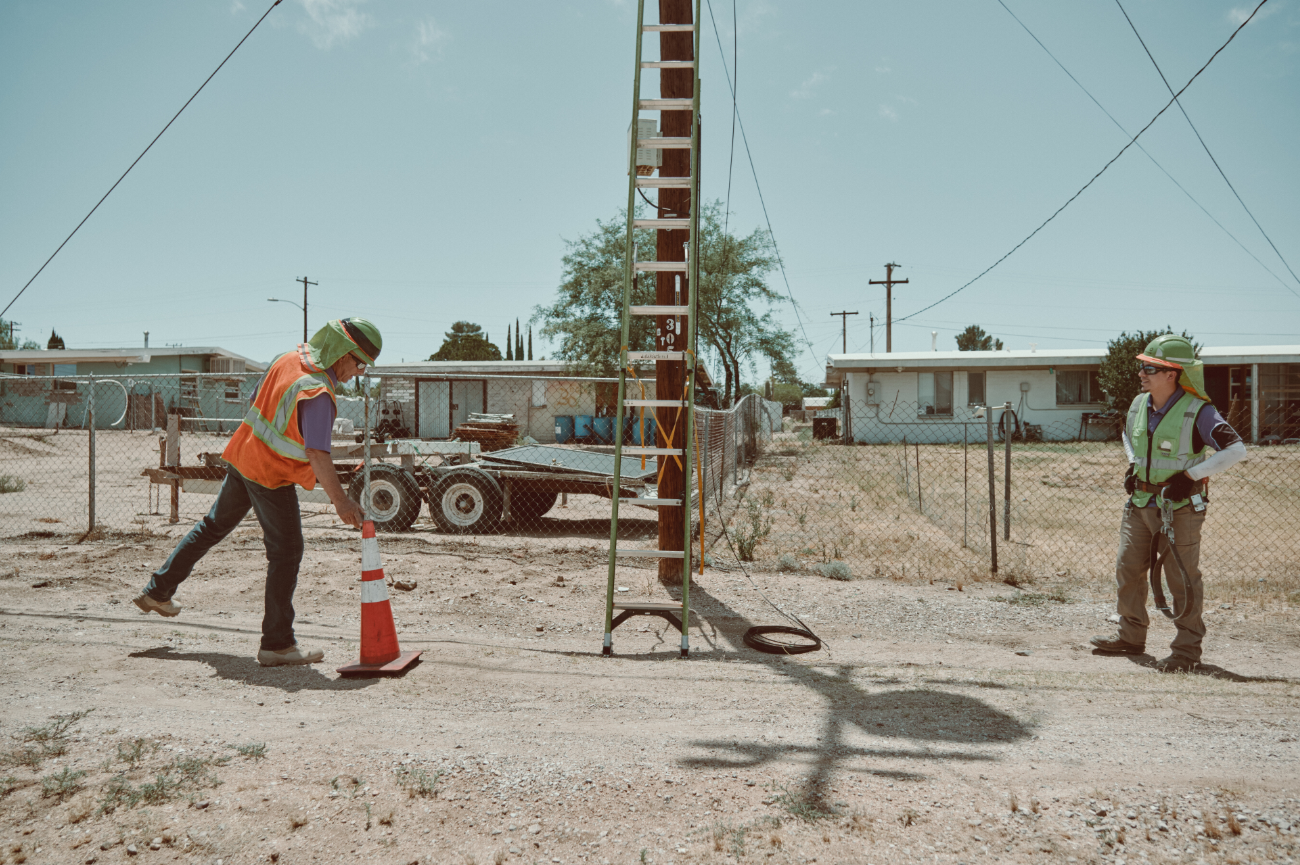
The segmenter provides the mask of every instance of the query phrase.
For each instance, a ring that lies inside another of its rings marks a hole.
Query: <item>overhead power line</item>
[[[1268,0],[1262,0],[1251,13],[1233,32],[1221,47],[1216,50],[1206,62],[1130,141],[1125,144],[1102,168],[1062,205],[1028,235],[992,264],[966,283],[933,303],[908,315],[895,320],[901,322],[921,314],[946,301],[973,284],[1008,258],[1038,233],[1086,190],[1113,164],[1157,121],[1177,99],[1205,70],[1222,51],[1229,45],[1244,26],[1249,23]]]
[[[817,357],[815,349],[807,335],[797,303],[793,297],[784,265],[775,237],[762,193],[760,184],[743,125],[743,120],[739,116],[735,86],[732,81],[731,74],[728,70],[719,32],[711,5],[711,0],[706,0],[722,62],[724,72],[733,101],[733,110],[735,119],[740,131],[742,140],[751,169],[760,203],[781,274],[786,288],[787,296],[791,303],[803,338],[815,362]]]
[[[1275,279],[1290,290],[1290,286],[1266,265],[1212,214],[1175,178],[1157,161],[1153,155],[1138,143],[1138,149],[1172,182],[1209,218],[1243,250]],[[1068,69],[1055,55],[1002,0],[998,0],[999,3],[1024,30],[1048,55],[1061,69],[1115,125],[1129,138],[1133,137],[1127,130]],[[1172,95],[1172,87],[1169,91]],[[1181,103],[1178,104],[1181,110]]]
[[[1182,105],[1175,95],[1179,109],[1217,170],[1238,201],[1292,276],[1300,284],[1300,279],[1280,252],[1243,200],[1210,150]],[[1170,93],[1173,94],[1173,90],[1163,72],[1120,1],[1116,0],[1117,4],[1135,35]]]
[[[273,9],[283,1],[275,0],[272,4],[247,33],[198,88],[112,186],[101,198],[29,280],[0,312],[0,317],[6,313],[91,216],[175,121],[233,55],[252,34]]]

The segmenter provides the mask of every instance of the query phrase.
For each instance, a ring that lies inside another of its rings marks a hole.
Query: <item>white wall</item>
[[[953,416],[917,415],[918,391],[918,370],[906,370],[900,373],[893,369],[885,371],[848,373],[848,394],[852,411],[851,430],[855,441],[875,443],[900,442],[905,435],[909,441],[931,442],[963,440],[963,421],[968,441],[984,441],[984,420],[974,418],[974,408],[968,405],[968,372],[963,370],[953,370]],[[986,401],[997,407],[1009,401],[1021,422],[1043,426],[1044,439],[1067,440],[1077,437],[1082,413],[1101,411],[1102,405],[1056,406],[1055,372],[1046,368],[1031,369],[995,369],[986,371]],[[868,405],[867,387],[869,378],[873,384],[877,405]],[[1089,439],[1104,437],[1104,430],[1090,428]],[[1028,383],[1028,392],[1021,391],[1021,383]]]

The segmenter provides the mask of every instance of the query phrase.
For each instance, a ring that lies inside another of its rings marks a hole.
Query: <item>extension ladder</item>
[[[696,301],[699,282],[698,227],[699,211],[700,81],[697,62],[700,54],[700,0],[695,0],[692,24],[645,24],[645,0],[638,0],[635,69],[628,158],[629,178],[615,444],[615,457],[603,655],[612,654],[612,631],[632,616],[649,615],[665,618],[681,631],[680,657],[688,657],[689,602],[692,525],[691,513],[696,361]],[[684,528],[682,550],[619,547],[618,536],[620,500],[618,489],[624,455],[640,458],[655,457],[661,473],[670,459],[682,467],[684,487],[680,498],[640,498],[627,500],[648,507],[682,509]],[[625,558],[682,559],[682,601],[615,599],[618,560]],[[627,398],[628,373],[636,380],[634,361],[680,361],[685,371],[681,399]],[[685,261],[639,261],[633,232],[638,229],[689,230]],[[692,98],[641,99],[641,76],[646,70],[692,70]],[[689,189],[689,216],[664,217],[661,205],[653,219],[635,219],[635,200],[638,190]],[[637,171],[637,150],[690,149],[689,177],[640,176]],[[638,409],[643,433],[645,409],[676,408],[676,418],[670,426],[656,424],[656,446],[650,447],[643,434],[639,447],[623,446],[625,409]],[[691,33],[693,60],[641,60],[644,34]],[[691,111],[690,137],[640,137],[640,112]],[[655,280],[661,272],[674,273],[677,287],[672,305],[632,305],[633,289],[638,273],[649,273]],[[629,351],[631,316],[656,316],[656,351]],[[689,299],[681,301],[682,281],[686,283]],[[683,319],[685,323],[685,342],[681,342]]]

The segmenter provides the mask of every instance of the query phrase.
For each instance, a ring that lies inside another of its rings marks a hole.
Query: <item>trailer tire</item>
[[[510,514],[512,523],[518,526],[533,523],[551,510],[558,498],[558,493],[550,491],[528,482],[518,482],[512,485],[511,493]]]
[[[410,473],[396,466],[380,463],[371,466],[371,500],[370,517],[377,531],[396,532],[408,531],[418,518],[422,502],[418,483]],[[355,502],[361,504],[364,486],[364,473],[359,471],[355,475],[349,487],[348,496]]]
[[[499,525],[502,509],[502,493],[496,481],[482,472],[470,469],[461,469],[444,474],[431,488],[429,494],[429,503],[431,515],[442,531],[454,534],[480,533],[494,530]]]

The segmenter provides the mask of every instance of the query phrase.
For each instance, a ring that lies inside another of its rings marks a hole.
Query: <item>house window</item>
[[[968,396],[968,405],[975,406],[982,406],[986,404],[986,372],[967,372]]]
[[[545,380],[532,380],[532,407],[543,407],[547,405],[546,389],[547,383]]]
[[[953,415],[953,375],[951,371],[918,373],[918,415]]]
[[[15,374],[33,376],[37,374],[36,365],[34,364],[14,364],[14,370]]]
[[[240,385],[239,381],[226,381],[224,384],[224,400],[232,402],[237,402],[241,400]]]
[[[75,376],[77,371],[75,364],[52,364],[53,375],[58,376]],[[56,380],[53,384],[53,389],[58,390],[75,391],[77,387],[76,381],[60,380]]]
[[[1094,404],[1102,401],[1102,394],[1099,386],[1098,371],[1058,371],[1056,375],[1056,405],[1075,405]]]

